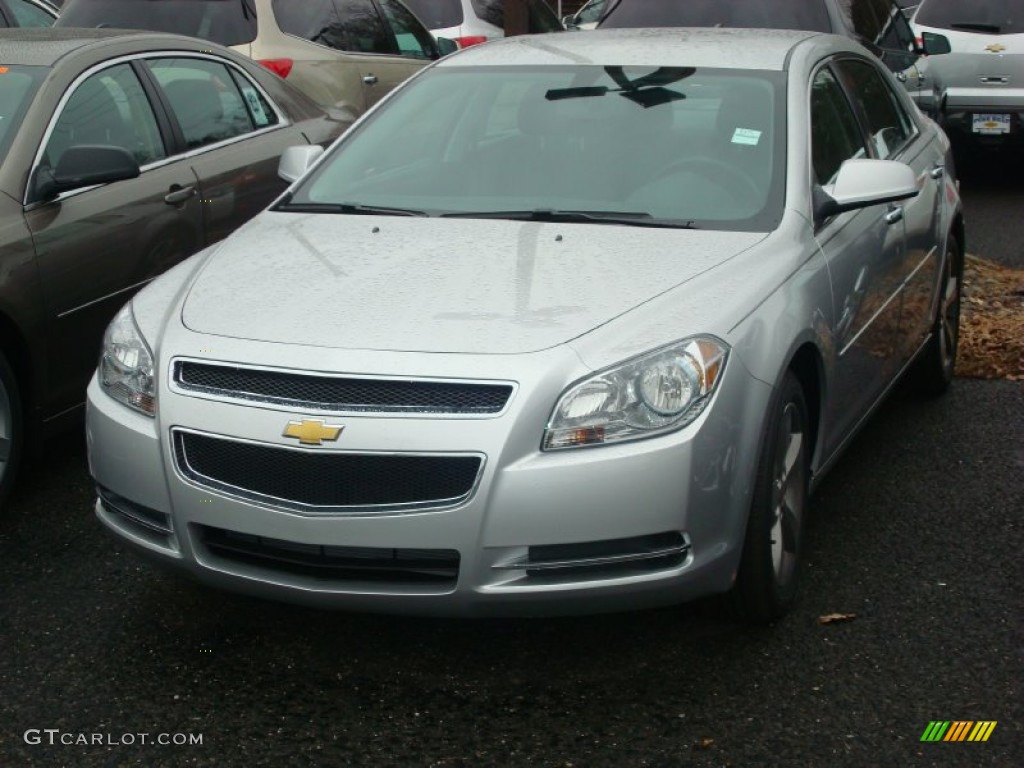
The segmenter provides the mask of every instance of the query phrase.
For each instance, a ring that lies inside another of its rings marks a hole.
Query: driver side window
[[[84,80],[75,90],[65,105],[53,128],[43,156],[44,164],[55,167],[63,153],[70,147],[85,145],[104,145],[121,147],[129,151],[141,167],[166,157],[166,150],[152,109],[140,83],[130,65],[120,64],[101,71]]]
[[[816,182],[823,186],[832,182],[842,165],[847,159],[867,157],[867,150],[854,112],[842,88],[830,69],[826,67],[817,72],[812,84],[811,101],[811,136],[813,168]]]

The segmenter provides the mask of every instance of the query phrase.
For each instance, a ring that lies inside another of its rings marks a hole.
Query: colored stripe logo
[[[919,740],[925,742],[937,742],[941,741],[952,742],[981,742],[988,741],[998,721],[931,721]]]

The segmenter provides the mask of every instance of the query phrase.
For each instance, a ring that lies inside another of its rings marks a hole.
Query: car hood
[[[204,266],[185,299],[181,318],[186,327],[198,333],[271,342],[339,348],[428,352],[513,354],[542,350],[574,339],[751,247],[766,236],[762,233],[724,232],[603,225],[488,220],[279,213],[263,213],[224,242]]]

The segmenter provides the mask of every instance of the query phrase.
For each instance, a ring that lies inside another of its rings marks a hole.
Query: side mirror
[[[278,173],[279,177],[290,184],[303,176],[306,172],[324,152],[323,147],[315,144],[311,145],[294,146],[286,148],[282,154],[279,162]]]
[[[579,27],[575,20],[575,15],[566,15],[561,18],[561,22],[563,27],[567,30],[578,30]]]
[[[140,176],[140,167],[134,156],[125,148],[108,145],[77,145],[69,148],[62,153],[54,169],[39,167],[33,179],[34,200],[40,201],[52,199],[67,191],[134,178]]]
[[[923,52],[927,55],[939,55],[951,53],[951,47],[949,39],[945,35],[929,32],[922,32],[922,46]]]
[[[436,40],[436,44],[441,57],[448,55],[457,51],[459,47],[455,41],[444,37],[438,37]]]
[[[831,188],[825,188],[815,206],[815,221],[819,223],[829,217],[848,211],[865,208],[875,205],[907,199],[916,196],[919,192],[914,171],[906,164],[895,161],[871,159],[852,159],[844,162]]]

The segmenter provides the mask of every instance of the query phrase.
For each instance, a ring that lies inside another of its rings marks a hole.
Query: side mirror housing
[[[125,148],[109,145],[77,145],[69,148],[62,153],[55,167],[51,169],[40,167],[33,178],[33,196],[36,201],[50,200],[67,191],[134,178],[140,176],[140,167],[134,156]]]
[[[951,46],[948,38],[944,35],[931,32],[922,32],[922,46],[923,52],[927,55],[939,55],[951,53]]]
[[[323,147],[315,144],[311,145],[294,146],[286,148],[280,158],[278,169],[278,176],[290,184],[303,176],[306,172],[324,152]]]
[[[914,171],[906,164],[895,161],[871,159],[852,159],[844,162],[831,186],[822,190],[815,205],[815,220],[817,224],[831,216],[880,204],[902,200],[916,196],[919,191]]]
[[[457,51],[459,47],[455,41],[444,37],[438,37],[436,40],[436,44],[441,57],[448,55]]]

